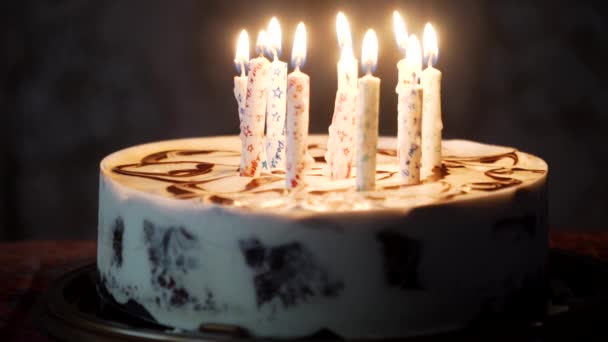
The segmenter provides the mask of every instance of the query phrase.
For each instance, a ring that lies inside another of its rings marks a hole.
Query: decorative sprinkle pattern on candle
[[[285,169],[285,145],[286,141],[285,132],[285,121],[286,101],[287,97],[286,90],[287,68],[287,63],[276,60],[270,64],[270,74],[268,100],[267,106],[266,129],[266,145],[267,159],[270,170],[281,169]]]
[[[398,105],[398,146],[397,151],[399,163],[399,173],[404,184],[418,184],[420,180],[421,140],[422,99],[423,92],[420,87],[414,84],[408,84],[398,87],[399,100]]]
[[[287,154],[286,177],[286,188],[295,188],[300,185],[304,178],[304,173],[307,163],[306,157],[307,151],[306,141],[309,121],[309,84],[310,80],[308,76],[298,71],[289,74],[288,81],[288,87],[287,91],[289,100],[288,105],[287,122],[286,126],[287,130]]]
[[[282,34],[280,24],[275,16],[270,21],[268,27],[268,44],[267,48],[274,60],[270,63],[269,75],[268,94],[266,114],[266,159],[268,167],[271,171],[276,170],[284,170],[285,164],[285,147],[286,143],[285,136],[286,91],[287,73],[287,63],[283,62],[279,60],[282,44]]]
[[[342,89],[339,89],[337,93],[332,123],[329,127],[328,151],[326,157],[330,173],[332,179],[341,179],[350,178],[353,165],[353,152],[355,143],[357,87],[348,86]]]
[[[245,110],[245,102],[247,91],[247,77],[235,77],[234,95],[238,105],[239,121],[241,121]]]
[[[380,83],[378,78],[371,77],[368,79],[360,79],[359,102],[364,101],[366,102],[359,104],[357,142],[357,189],[361,191],[366,191],[373,190],[375,186],[376,162],[376,152],[378,136],[378,116],[379,94],[379,87]]]
[[[247,87],[248,81],[247,77],[238,76],[234,78],[234,92],[235,98],[237,102],[238,108],[239,123],[242,125],[245,108],[245,102],[247,91]],[[244,169],[244,158],[241,158],[241,162],[240,169]]]

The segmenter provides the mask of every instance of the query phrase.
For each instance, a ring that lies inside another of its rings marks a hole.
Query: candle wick
[[[366,74],[367,76],[371,76],[372,74],[372,68],[371,63],[367,63],[366,66]]]
[[[404,58],[407,58],[407,43],[403,42],[399,45],[399,47],[403,53],[404,54]]]
[[[301,56],[297,56],[295,59],[295,71],[300,71],[301,60],[302,60]]]
[[[276,48],[272,48],[271,50],[273,55],[274,61],[277,61],[278,59],[278,54]]]
[[[246,75],[246,71],[245,66],[243,61],[241,59],[240,63],[241,71],[241,77],[245,77]]]
[[[432,65],[433,53],[430,53],[429,56],[427,63],[427,66],[430,68],[432,68]]]

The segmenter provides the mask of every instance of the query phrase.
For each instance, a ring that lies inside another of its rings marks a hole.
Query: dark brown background
[[[0,117],[0,239],[94,237],[96,228],[98,161],[108,153],[134,144],[169,138],[237,133],[237,109],[232,96],[233,58],[238,31],[245,27],[253,38],[274,14],[278,16],[283,26],[284,60],[288,60],[295,27],[300,19],[307,24],[309,36],[309,56],[305,71],[312,76],[311,132],[325,133],[331,118],[335,88],[335,63],[338,57],[334,27],[337,10],[344,10],[352,23],[357,52],[365,29],[372,27],[377,30],[381,45],[378,74],[382,79],[381,134],[396,134],[395,64],[400,57],[393,39],[391,13],[398,8],[406,18],[409,31],[421,35],[424,22],[431,20],[438,31],[440,43],[439,68],[444,72],[444,135],[518,147],[547,159],[551,169],[550,216],[552,227],[571,229],[596,229],[606,226],[608,185],[603,175],[608,146],[602,138],[607,130],[608,20],[600,2],[558,1],[500,2],[476,0],[458,1],[413,0],[409,1],[237,1],[87,0],[43,1],[25,0],[0,4]]]

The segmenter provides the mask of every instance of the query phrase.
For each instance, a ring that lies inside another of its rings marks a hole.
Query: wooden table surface
[[[22,241],[20,242],[0,242],[0,341],[52,341],[44,333],[38,329],[31,317],[36,304],[54,279],[68,271],[89,263],[94,262],[96,253],[96,241]],[[576,233],[560,232],[552,234],[550,239],[551,247],[578,252],[608,262],[608,233]]]

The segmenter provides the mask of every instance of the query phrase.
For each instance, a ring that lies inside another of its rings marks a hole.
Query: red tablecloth
[[[0,242],[0,341],[51,341],[35,325],[31,318],[36,303],[52,281],[65,272],[94,261],[96,253],[96,241],[25,241],[21,242]],[[579,252],[608,262],[608,233],[553,233],[551,237],[551,247],[558,248]]]

